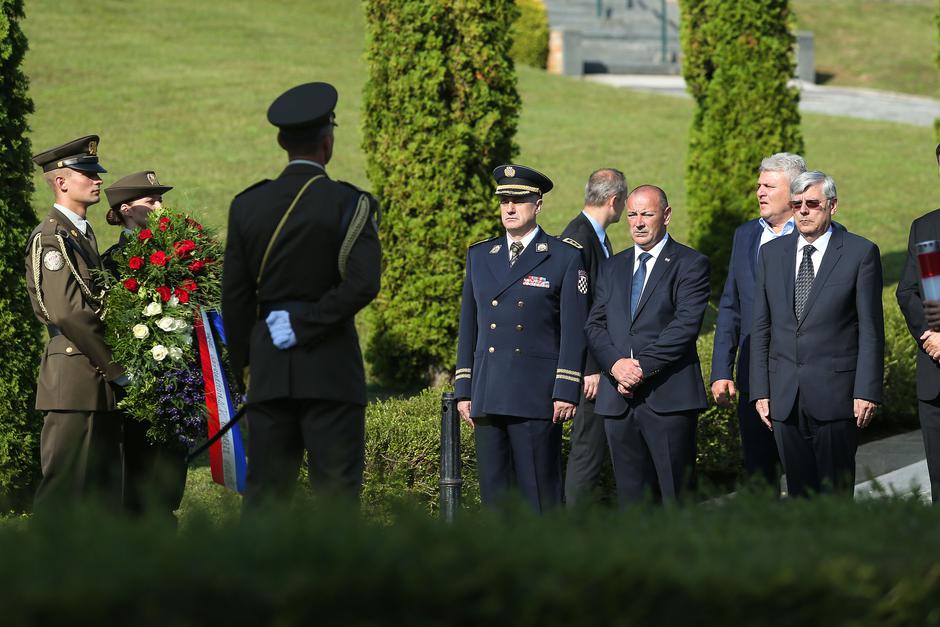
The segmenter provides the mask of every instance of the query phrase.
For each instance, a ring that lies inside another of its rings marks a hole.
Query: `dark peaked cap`
[[[103,173],[107,171],[98,163],[97,150],[99,139],[99,135],[88,135],[36,154],[31,159],[46,172],[61,168],[69,168],[82,171]]]
[[[333,121],[333,114],[338,98],[338,94],[335,88],[330,84],[321,82],[312,82],[293,87],[279,96],[270,106],[267,113],[268,120],[273,125],[283,129],[301,128],[312,126],[322,126]]]
[[[531,168],[520,165],[502,165],[495,168],[492,175],[497,184],[496,195],[506,195],[519,196],[531,194],[537,194],[542,195],[550,191],[553,187],[553,182],[545,175]]]
[[[128,175],[115,182],[104,190],[109,204],[112,208],[118,208],[122,204],[141,198],[161,195],[174,187],[160,184],[154,171],[143,171]]]

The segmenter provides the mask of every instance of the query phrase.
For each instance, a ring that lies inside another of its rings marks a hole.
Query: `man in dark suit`
[[[801,156],[789,153],[777,153],[761,161],[756,191],[761,216],[741,225],[735,231],[727,276],[719,306],[713,347],[711,373],[711,392],[717,404],[729,408],[736,397],[744,466],[747,475],[760,477],[772,486],[778,482],[778,470],[780,462],[772,432],[765,428],[748,396],[750,337],[753,306],[755,269],[760,247],[768,242],[791,233],[794,228],[793,212],[790,208],[790,182],[807,168]],[[737,356],[737,368],[735,377],[735,360]]]
[[[601,267],[586,330],[589,347],[605,375],[601,377],[595,408],[596,414],[603,415],[617,484],[618,498],[622,505],[644,499],[657,491],[664,500],[674,501],[694,485],[696,416],[707,404],[696,342],[710,295],[708,258],[670,238],[666,232],[672,214],[665,194],[659,187],[644,185],[633,190],[627,200],[627,210],[634,246],[614,256]]]
[[[920,276],[915,248],[917,243],[932,240],[940,240],[940,208],[915,220],[911,225],[907,261],[896,291],[897,300],[913,337],[918,344],[917,363],[917,391],[919,416],[925,448],[933,502],[940,500],[940,329],[929,327],[925,312],[924,298],[921,292]],[[935,152],[940,167],[940,143]],[[936,309],[939,304],[935,301],[930,304]]]
[[[468,251],[459,328],[455,390],[460,416],[474,428],[481,497],[486,506],[498,505],[514,484],[535,511],[541,512],[561,504],[561,424],[574,416],[581,393],[585,349],[584,322],[587,314],[589,279],[578,247],[548,235],[537,226],[537,214],[542,210],[542,196],[554,186],[547,176],[525,166],[505,165],[493,170],[505,234],[473,245]]]
[[[838,203],[834,180],[819,171],[801,173],[790,186],[797,231],[763,246],[759,256],[755,292],[750,371],[750,395],[764,424],[772,429],[785,470],[789,495],[802,496],[821,491],[853,494],[858,429],[868,425],[881,398],[884,349],[881,264],[878,247],[870,241],[840,229],[833,229],[831,222]]]
[[[268,109],[268,120],[279,128],[278,139],[290,162],[276,180],[257,183],[234,198],[230,209],[224,267],[222,305],[231,362],[235,372],[251,374],[247,389],[250,446],[245,505],[252,508],[267,497],[287,497],[292,493],[304,448],[308,452],[309,475],[312,486],[358,496],[363,474],[366,391],[363,365],[354,318],[379,292],[381,256],[376,223],[377,201],[352,185],[329,179],[324,168],[333,154],[336,90],[326,83],[308,83],[284,92]]]
[[[565,481],[565,505],[573,506],[580,502],[599,500],[599,480],[608,453],[603,419],[596,417],[594,407],[601,369],[589,351],[586,358],[582,396],[571,431],[571,443]],[[592,292],[595,285],[599,265],[614,253],[606,231],[609,225],[619,222],[626,205],[627,183],[623,173],[616,169],[604,168],[592,173],[586,186],[584,208],[568,225],[562,234],[562,238],[576,242],[581,246]]]

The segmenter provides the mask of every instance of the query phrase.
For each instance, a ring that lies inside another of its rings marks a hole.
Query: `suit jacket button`
[[[496,328],[496,324],[495,323],[491,323],[490,325],[490,329],[494,329]]]
[[[491,346],[488,350],[490,353],[494,353],[495,352],[495,348]]]
[[[516,330],[521,332],[523,330],[523,326],[522,324],[518,324],[516,327]]]
[[[519,347],[515,348],[515,353],[517,354],[521,354],[521,348],[517,348]]]
[[[524,307],[524,301],[521,300],[517,302],[517,306],[520,308]]]
[[[498,305],[498,301],[494,299],[491,303],[493,307],[496,307]]]
[[[73,348],[70,346],[66,348],[66,353],[71,353],[73,352]]]

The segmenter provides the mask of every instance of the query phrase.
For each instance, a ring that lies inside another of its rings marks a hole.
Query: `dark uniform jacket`
[[[112,354],[104,339],[104,327],[100,318],[101,296],[100,278],[93,273],[102,269],[102,263],[95,243],[80,233],[65,215],[53,207],[46,219],[35,228],[28,241],[25,261],[27,289],[35,315],[48,328],[50,337],[41,360],[35,408],[42,411],[109,411],[115,408],[115,391],[111,383],[123,375],[123,369],[112,360]]]
[[[794,314],[794,291],[797,257],[798,231],[761,246],[757,271],[751,344],[750,397],[752,401],[769,397],[771,418],[781,422],[788,418],[799,395],[801,407],[814,419],[824,421],[852,419],[854,411],[853,398],[881,403],[885,340],[882,300],[882,272],[878,246],[862,237],[834,228],[808,296],[801,320]]]
[[[923,304],[917,258],[915,247],[917,243],[932,240],[940,240],[940,208],[916,219],[911,225],[907,261],[896,291],[897,299],[910,331],[918,345],[917,360],[917,395],[920,400],[933,401],[940,397],[940,364],[929,357],[922,347],[923,343],[920,338],[927,327]]]
[[[595,405],[596,414],[616,416],[628,411],[628,404],[644,403],[655,412],[663,414],[700,410],[708,407],[696,343],[710,294],[709,279],[710,265],[707,257],[669,237],[651,270],[632,319],[630,310],[635,247],[622,251],[602,265],[586,330],[590,345],[603,371]],[[644,378],[629,401],[617,391],[617,383],[609,373],[616,361],[632,356],[640,362]]]
[[[588,308],[588,278],[579,249],[539,230],[510,269],[506,235],[472,245],[468,251],[460,317],[455,388],[457,399],[472,400],[471,414],[475,417],[489,414],[551,420],[554,400],[579,403],[585,351],[583,327]]]
[[[560,238],[575,240],[582,248],[582,253],[587,271],[589,275],[590,293],[595,289],[599,265],[607,259],[603,246],[598,238],[593,226],[587,217],[581,212],[567,225]],[[600,367],[589,349],[586,356],[585,370],[584,375],[590,375],[600,373]]]
[[[378,203],[369,195],[369,217],[349,253],[345,279],[340,274],[338,262],[340,249],[362,192],[349,184],[330,180],[321,168],[308,164],[290,164],[276,180],[261,182],[235,197],[230,208],[224,265],[222,310],[232,367],[237,374],[250,366],[249,402],[285,398],[330,399],[366,405],[366,394],[363,364],[353,316],[376,296],[380,288],[381,256],[377,230]],[[282,351],[274,346],[263,317],[275,309],[288,309],[299,345]],[[306,189],[273,245],[259,287],[256,279],[264,254],[275,228],[304,184],[317,175],[323,175]]]

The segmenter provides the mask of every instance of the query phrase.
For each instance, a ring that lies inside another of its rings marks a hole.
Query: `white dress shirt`
[[[661,241],[649,251],[645,251],[637,245],[634,246],[634,264],[633,273],[635,274],[640,265],[639,256],[645,252],[653,256],[646,261],[646,274],[643,285],[644,289],[652,272],[652,270],[669,238],[668,232]]]
[[[507,232],[506,236],[507,242],[507,251],[508,258],[512,258],[511,250],[508,249],[514,241],[518,241],[523,244],[523,249],[518,253],[521,255],[537,234],[540,227],[536,225],[536,227],[519,240],[513,240]]]
[[[306,164],[315,166],[325,171],[325,167],[321,164],[317,162],[311,160],[299,159],[296,159],[289,161],[288,166],[296,164]]]
[[[54,203],[54,207],[57,209],[70,220],[77,229],[84,235],[86,235],[88,221],[86,219],[79,216],[71,210],[59,204]]]
[[[813,265],[814,277],[818,274],[820,265],[829,243],[834,228],[830,225],[826,233],[817,238],[812,244],[815,249],[811,256]],[[794,276],[797,277],[799,273],[799,268],[802,262],[804,246],[810,245],[801,234],[798,239],[795,264],[795,272]]]

